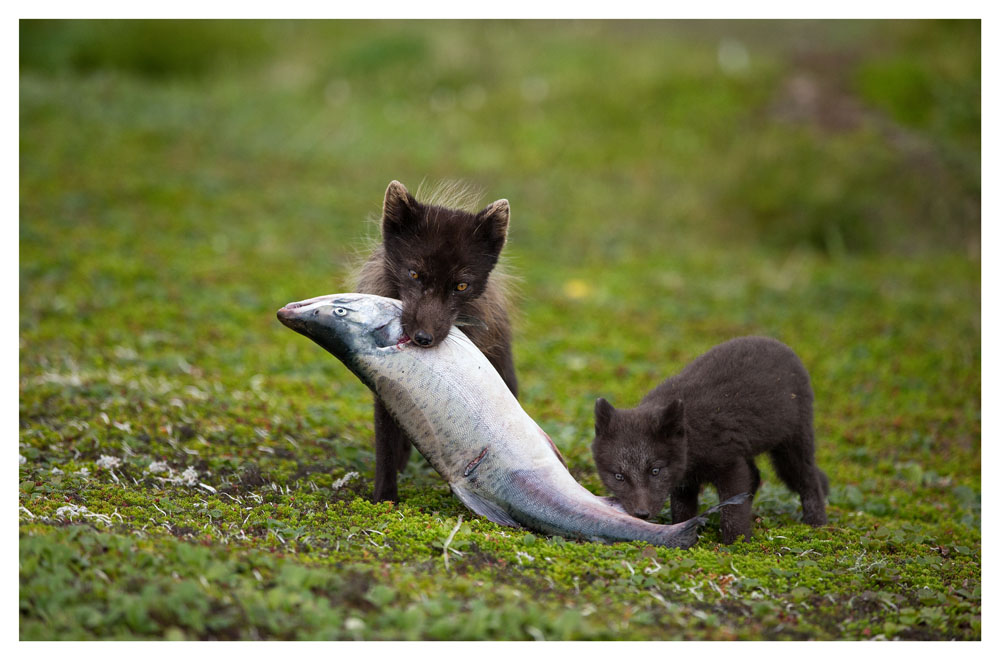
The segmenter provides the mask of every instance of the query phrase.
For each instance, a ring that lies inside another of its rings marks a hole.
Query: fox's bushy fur
[[[669,495],[673,524],[695,517],[701,485],[708,482],[716,487],[720,501],[744,492],[755,494],[761,479],[753,457],[767,451],[778,475],[787,486],[801,496],[804,522],[815,526],[826,524],[825,497],[828,491],[827,477],[814,463],[813,394],[808,373],[794,351],[777,340],[761,337],[740,337],[714,347],[648,393],[634,409],[616,409],[602,398],[595,404],[595,439],[591,447],[601,480],[630,514],[644,519],[658,514]],[[721,528],[724,543],[731,543],[740,536],[751,537],[751,497],[745,503],[723,508]]]
[[[511,345],[511,330],[507,306],[508,278],[498,266],[499,257],[506,240],[509,221],[509,203],[501,198],[477,212],[459,206],[468,204],[468,196],[455,186],[446,186],[430,196],[428,202],[419,202],[399,181],[392,181],[386,190],[381,221],[381,239],[360,269],[356,291],[400,299],[403,306],[401,321],[406,334],[416,345],[433,347],[446,337],[452,325],[458,324],[495,367],[516,397],[517,387]],[[374,499],[398,501],[397,473],[406,466],[412,444],[377,398],[375,404],[376,465]]]

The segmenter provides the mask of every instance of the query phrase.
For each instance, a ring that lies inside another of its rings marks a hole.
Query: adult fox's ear
[[[510,209],[508,199],[499,199],[489,205],[477,214],[477,234],[484,229],[492,252],[498,255],[506,241],[509,223]]]
[[[683,400],[677,399],[657,411],[654,423],[658,434],[662,437],[669,437],[683,435],[685,427],[685,412]]]
[[[595,404],[595,431],[599,433],[609,425],[615,411],[614,407],[604,398],[598,398]]]
[[[400,181],[392,180],[386,189],[383,207],[382,226],[382,232],[383,236],[397,232],[413,223],[419,216],[419,204]]]

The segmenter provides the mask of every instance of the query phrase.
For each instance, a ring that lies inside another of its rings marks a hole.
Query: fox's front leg
[[[397,475],[407,464],[412,445],[403,431],[391,416],[380,400],[376,398],[374,408],[375,446],[376,461],[375,470],[375,484],[373,498],[375,502],[388,500],[398,502]]]

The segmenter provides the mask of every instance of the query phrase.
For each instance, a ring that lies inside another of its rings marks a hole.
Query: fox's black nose
[[[644,520],[648,519],[650,515],[648,511],[644,510],[638,510],[634,512],[634,516]]]
[[[418,344],[422,346],[430,346],[433,342],[433,337],[424,331],[419,329],[414,335],[413,340]]]

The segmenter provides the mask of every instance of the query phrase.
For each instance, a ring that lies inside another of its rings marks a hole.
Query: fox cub
[[[509,221],[509,205],[506,199],[497,200],[477,212],[453,207],[464,204],[468,194],[455,186],[446,186],[433,193],[430,201],[420,202],[398,181],[391,181],[385,193],[381,223],[381,241],[361,268],[356,291],[402,300],[402,328],[415,345],[427,348],[435,346],[446,337],[452,325],[462,325],[465,333],[496,368],[513,394],[518,395],[511,345],[511,330],[508,316],[506,278],[497,264],[506,239]],[[398,501],[397,475],[407,464],[412,444],[376,397],[374,418],[376,461],[374,499]]]
[[[701,484],[710,483],[717,489],[720,501],[747,491],[752,494],[744,504],[725,507],[720,515],[723,543],[732,543],[740,536],[751,538],[751,502],[761,480],[753,457],[767,451],[779,478],[801,497],[804,522],[817,527],[826,523],[825,497],[828,492],[828,477],[814,464],[813,395],[807,371],[795,353],[780,341],[762,337],[740,337],[716,346],[649,392],[634,409],[616,409],[601,397],[595,404],[595,437],[592,450],[601,480],[631,515],[644,519],[657,515],[670,496],[672,523],[682,522],[696,515]]]

